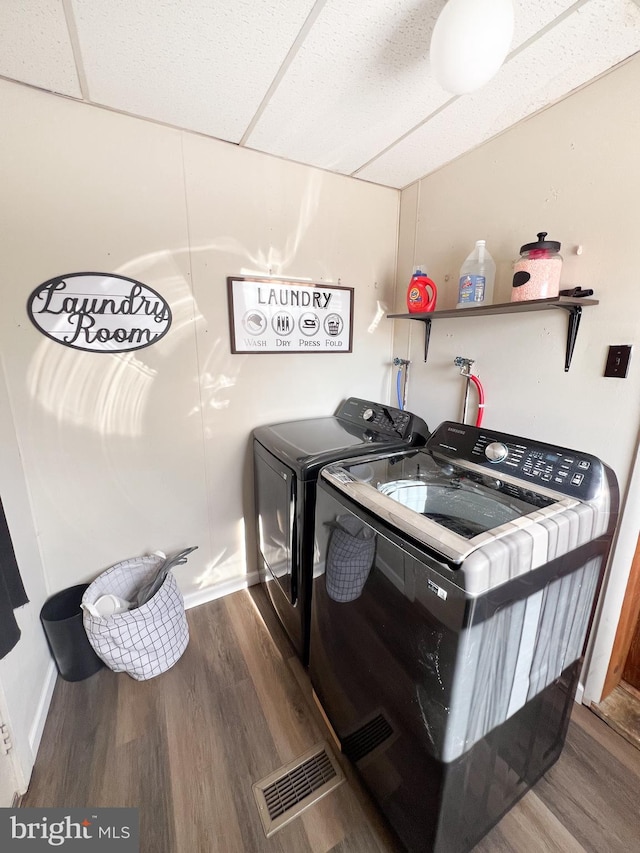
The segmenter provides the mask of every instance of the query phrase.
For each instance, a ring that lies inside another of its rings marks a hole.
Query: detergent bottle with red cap
[[[437,289],[435,284],[423,271],[419,265],[414,270],[407,292],[407,308],[410,313],[424,313],[434,311],[435,309],[437,294]]]

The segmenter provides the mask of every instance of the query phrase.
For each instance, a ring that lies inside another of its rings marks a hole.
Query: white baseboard
[[[583,704],[584,691],[585,689],[583,684],[579,681],[576,691],[575,698],[575,702],[579,704]]]
[[[213,585],[204,589],[184,594],[185,609],[189,609],[209,602],[233,593],[259,583],[259,575],[257,571],[249,574]]]
[[[29,732],[29,744],[33,758],[33,763],[35,761],[42,736],[56,681],[57,675],[57,670],[54,662],[51,661],[45,677],[43,687],[36,711],[34,719]]]

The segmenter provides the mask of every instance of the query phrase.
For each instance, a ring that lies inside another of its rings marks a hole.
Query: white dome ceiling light
[[[499,70],[511,46],[514,27],[514,13],[512,0],[449,0],[436,21],[431,40],[430,57],[432,74],[442,88],[453,94],[463,94],[476,90],[488,82]]]

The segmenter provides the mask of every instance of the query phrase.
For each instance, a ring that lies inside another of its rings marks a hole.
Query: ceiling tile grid
[[[360,168],[451,99],[430,75],[429,60],[430,35],[443,5],[442,0],[376,0],[363,5],[361,0],[330,0],[323,10],[269,102],[247,141],[248,146],[294,160],[349,174]],[[570,0],[542,0],[533,6],[528,0],[518,0],[513,47],[517,47],[573,4]]]
[[[270,100],[247,142],[247,146],[295,160],[347,173],[360,166],[387,144],[395,140],[418,120],[451,98],[429,79],[428,45],[432,29],[442,4],[441,0],[424,0],[420,3],[403,0],[373,0],[365,5],[359,0],[329,0]]]
[[[234,142],[239,141],[288,53],[314,4],[312,0],[165,0],[72,0],[90,101]]]
[[[1,0],[0,5],[0,75],[51,91],[77,98],[82,97],[63,7],[61,0]]]
[[[358,177],[385,185],[403,188],[582,85],[640,50],[640,8],[631,0],[590,0],[510,60],[490,83],[477,92],[460,98],[357,173]]]
[[[514,0],[514,36],[512,44],[512,51],[535,35],[572,7],[577,7],[581,4],[575,0],[541,0],[533,3],[529,0]],[[582,0],[583,4],[589,0]]]
[[[0,75],[124,112],[204,134],[288,159],[401,189],[575,89],[640,50],[640,0],[515,0],[515,31],[510,54],[498,75],[477,93],[456,97],[442,90],[430,74],[429,41],[444,0],[259,0],[0,0]]]

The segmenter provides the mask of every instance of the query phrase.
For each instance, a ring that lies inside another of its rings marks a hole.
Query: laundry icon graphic
[[[243,319],[243,324],[247,332],[254,335],[261,334],[266,329],[267,321],[262,312],[254,310],[246,313]]]
[[[279,312],[273,317],[272,324],[274,331],[279,335],[287,335],[291,333],[294,327],[294,321],[292,315],[287,312]]]
[[[325,331],[331,336],[337,336],[341,333],[343,326],[342,318],[337,314],[333,313],[326,318],[324,323]]]
[[[311,312],[305,312],[300,318],[298,322],[299,324],[300,330],[305,336],[310,336],[316,333],[320,327],[320,321],[317,315]]]

